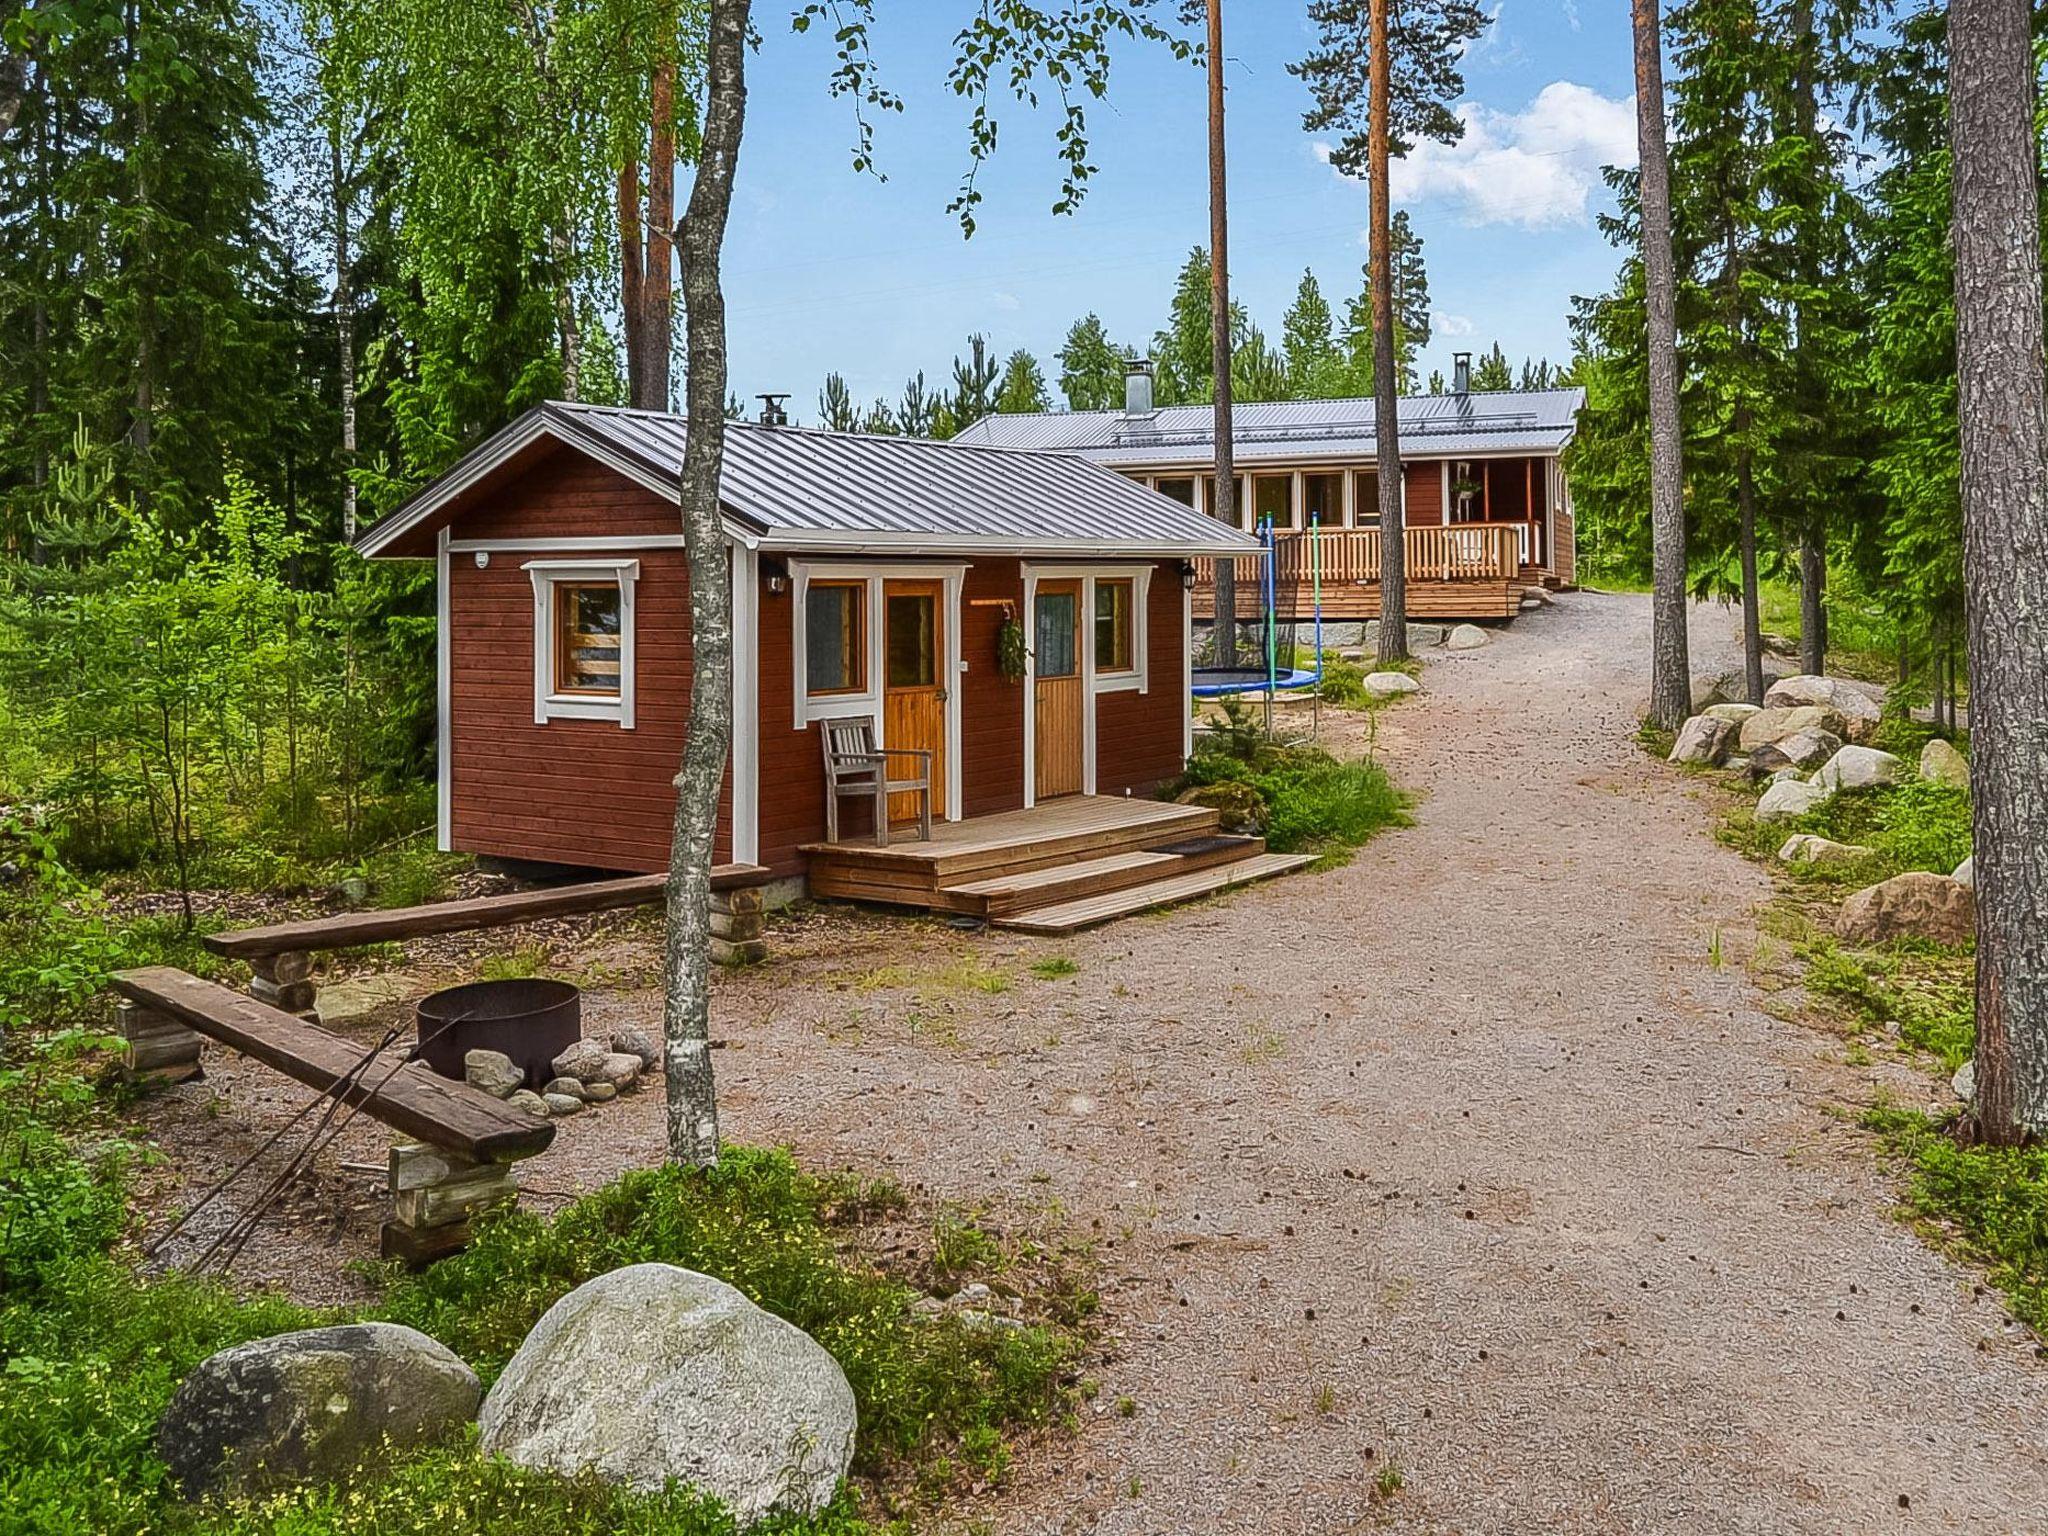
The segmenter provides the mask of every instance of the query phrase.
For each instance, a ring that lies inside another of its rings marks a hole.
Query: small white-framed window
[[[1137,673],[1137,633],[1134,578],[1097,577],[1094,582],[1094,638],[1096,675],[1103,678]]]
[[[532,583],[534,602],[534,717],[537,725],[556,719],[614,720],[623,730],[635,728],[635,588],[640,567],[638,560],[534,560],[523,565]]]

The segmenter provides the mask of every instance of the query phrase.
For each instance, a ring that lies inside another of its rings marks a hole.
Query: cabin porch
[[[1058,934],[1283,873],[1312,862],[1311,856],[1269,854],[1261,838],[1223,835],[1216,810],[1130,797],[1067,795],[1030,807],[933,825],[930,841],[899,831],[885,847],[860,834],[804,845],[813,896],[886,903],[974,917],[1021,931]]]

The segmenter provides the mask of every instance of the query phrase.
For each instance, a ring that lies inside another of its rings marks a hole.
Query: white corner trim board
[[[635,587],[641,566],[637,559],[557,559],[527,561],[523,566],[533,586],[534,722],[542,726],[555,719],[591,719],[615,721],[622,730],[635,728]],[[620,591],[619,690],[614,699],[557,692],[555,672],[556,595],[559,585],[582,582],[616,582]]]

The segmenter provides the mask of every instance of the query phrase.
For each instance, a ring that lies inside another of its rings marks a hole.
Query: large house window
[[[1130,673],[1136,668],[1134,636],[1134,582],[1129,579],[1099,579],[1095,582],[1095,668],[1098,673]]]
[[[1248,509],[1245,498],[1245,480],[1243,475],[1233,476],[1235,495],[1233,506],[1237,525],[1242,528],[1249,526]],[[1217,484],[1215,475],[1203,475],[1202,479],[1204,492],[1204,510],[1212,517],[1217,515]]]
[[[1342,526],[1343,475],[1335,472],[1310,472],[1303,475],[1303,526],[1314,523],[1325,530]]]
[[[806,692],[813,696],[862,693],[865,689],[865,617],[868,585],[862,581],[814,581],[808,585],[806,600]]]
[[[638,560],[534,560],[523,566],[533,585],[535,723],[545,724],[554,719],[609,719],[630,730],[634,725],[635,660],[634,591],[639,569]]]
[[[1253,504],[1255,525],[1270,521],[1275,528],[1286,529],[1297,526],[1293,506],[1293,478],[1291,473],[1273,475],[1265,474],[1255,476]]]
[[[1154,482],[1156,492],[1190,507],[1195,504],[1195,479],[1190,476],[1178,477],[1161,477]]]

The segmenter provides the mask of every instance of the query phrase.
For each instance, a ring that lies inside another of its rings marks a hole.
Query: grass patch
[[[2017,1150],[1961,1145],[1950,1135],[1950,1123],[1892,1105],[1880,1104],[1864,1114],[1863,1124],[1878,1135],[1886,1153],[1906,1174],[1905,1207],[1938,1244],[1981,1266],[2008,1299],[2013,1314],[2038,1332],[2048,1332],[2048,1148]]]
[[[1219,743],[1197,753],[1179,787],[1233,783],[1248,787],[1264,815],[1268,847],[1277,852],[1312,851],[1322,853],[1356,848],[1385,827],[1410,824],[1405,799],[1375,761],[1341,761],[1317,747],[1260,745],[1243,754]]]
[[[1837,889],[1857,889],[1910,870],[1948,874],[1971,853],[1971,807],[1967,791],[1916,779],[1890,787],[1839,793],[1805,815],[1788,821],[1756,822],[1748,805],[1737,808],[1724,820],[1720,838],[1803,885]],[[1839,865],[1779,865],[1776,852],[1794,833],[1812,833],[1841,843],[1871,847],[1871,857]]]
[[[549,955],[544,947],[533,943],[508,952],[481,957],[476,964],[478,979],[486,981],[529,979],[545,974],[549,968]]]
[[[1839,1003],[1861,1025],[1878,1028],[1895,1027],[1902,1042],[1938,1058],[1944,1071],[1952,1074],[1974,1052],[1974,963],[1966,958],[1904,949],[1888,952],[1846,950],[1825,938],[1801,949],[1806,963],[1804,982],[1808,991]]]
[[[1032,962],[1029,968],[1033,975],[1042,980],[1055,980],[1068,978],[1078,974],[1080,968],[1078,962],[1066,955],[1056,955],[1042,958]]]

